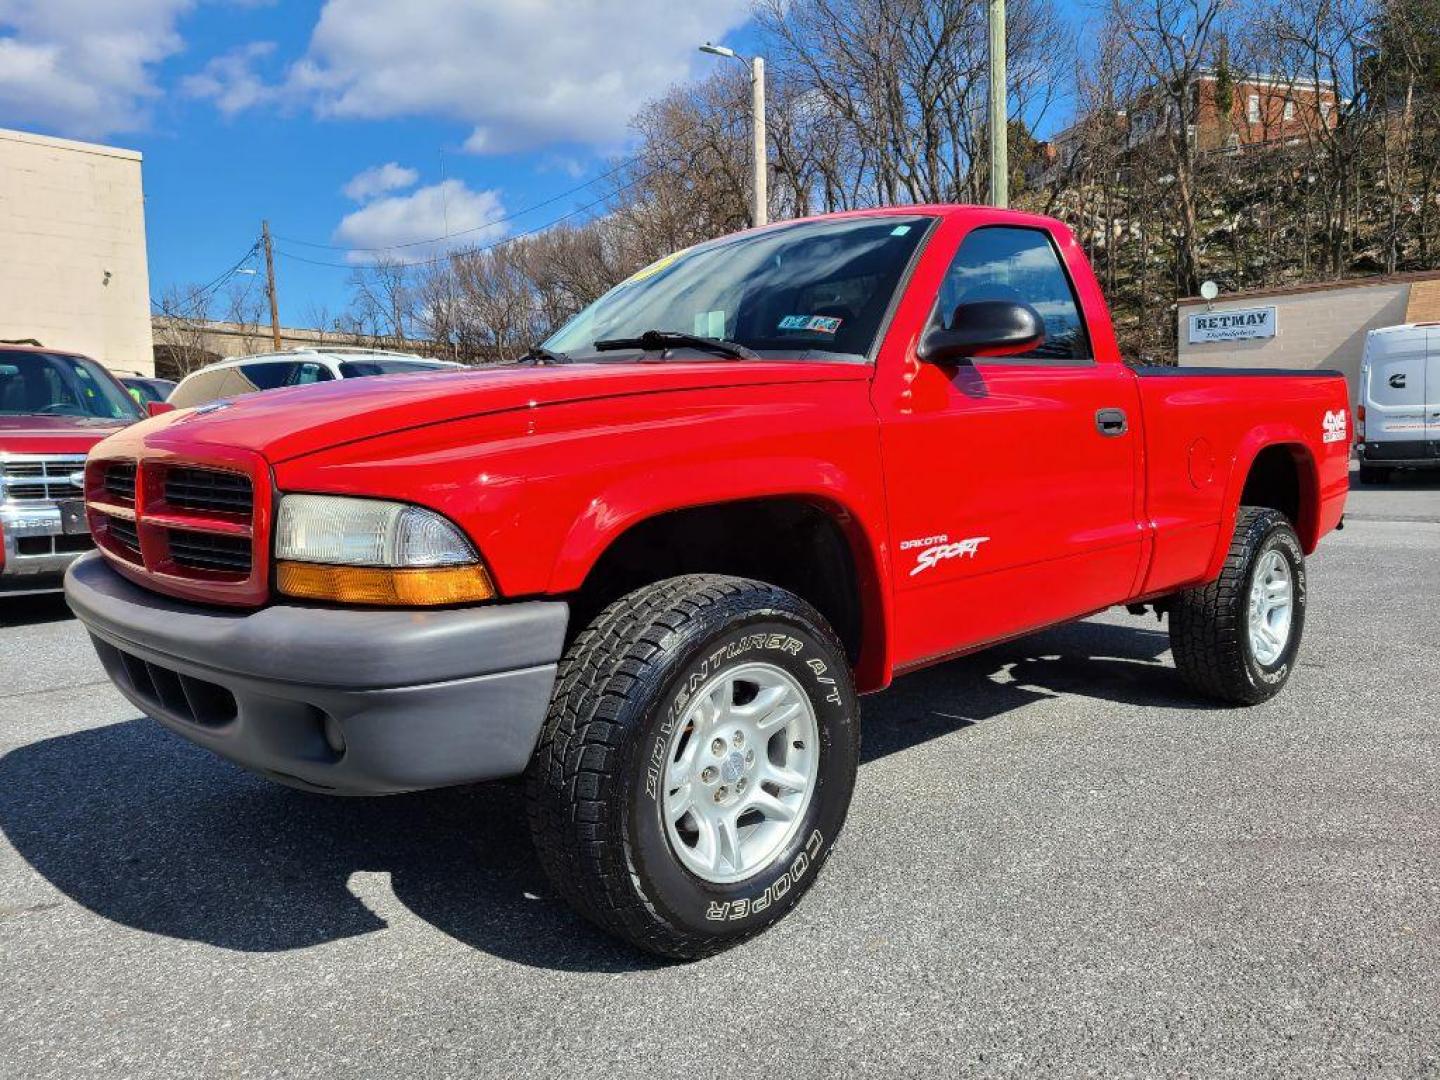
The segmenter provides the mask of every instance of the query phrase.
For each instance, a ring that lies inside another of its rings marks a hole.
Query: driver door
[[[1036,350],[1017,356],[978,358],[944,368],[919,361],[911,334],[898,380],[876,379],[876,400],[890,509],[896,668],[914,667],[1128,599],[1140,570],[1141,540],[1136,503],[1140,445],[1138,388],[1134,376],[1113,356],[1097,364],[1083,311],[1053,236],[1046,229],[1005,225],[970,228],[960,239],[937,287],[931,285],[936,318],[946,318],[958,304],[976,300],[1013,300],[1031,305],[1042,316],[1047,334]]]

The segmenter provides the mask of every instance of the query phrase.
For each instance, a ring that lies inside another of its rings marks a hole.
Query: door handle
[[[1104,436],[1113,437],[1125,434],[1128,430],[1128,421],[1126,412],[1122,409],[1116,408],[1103,408],[1096,411],[1095,418],[1097,430]]]

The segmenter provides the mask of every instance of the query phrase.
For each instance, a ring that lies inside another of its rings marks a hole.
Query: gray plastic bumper
[[[132,703],[165,726],[228,759],[292,786],[341,794],[377,794],[451,785],[519,774],[526,767],[545,717],[568,621],[567,604],[541,601],[448,610],[352,610],[282,605],[246,612],[204,607],[162,597],[131,584],[94,553],[77,560],[65,575],[66,600],[84,624],[111,679]]]

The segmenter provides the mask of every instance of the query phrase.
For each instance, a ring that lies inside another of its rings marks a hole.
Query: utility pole
[[[269,299],[273,347],[276,352],[282,351],[282,345],[278,311],[274,265],[273,247],[268,220],[262,222],[262,237],[266,264],[267,282],[267,291]]]
[[[752,94],[752,226],[758,227],[768,223],[768,175],[764,62],[762,57],[747,58],[726,47],[708,42],[698,48],[701,52],[737,60],[747,65],[750,71]]]
[[[1006,56],[1005,0],[988,0],[989,46],[989,131],[990,153],[990,200],[993,207],[1004,208],[1008,206],[1008,114]]]
[[[754,226],[762,226],[768,223],[768,177],[764,59],[756,56],[750,62],[752,89],[752,217]]]

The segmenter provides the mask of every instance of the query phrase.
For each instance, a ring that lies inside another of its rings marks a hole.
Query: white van
[[[1357,421],[1357,449],[1361,482],[1384,483],[1395,469],[1440,469],[1440,322],[1396,325],[1368,332],[1360,375]]]
[[[167,402],[177,408],[188,408],[216,400],[270,389],[343,379],[457,368],[464,366],[452,361],[428,359],[412,354],[353,347],[318,347],[240,357],[215,363],[186,376],[170,394]]]

